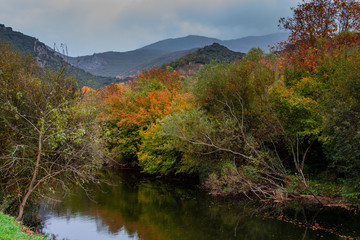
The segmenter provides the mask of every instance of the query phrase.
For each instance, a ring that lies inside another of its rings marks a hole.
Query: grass
[[[37,234],[35,234],[27,228],[23,226],[17,221],[16,221],[14,217],[9,216],[0,211],[0,239],[3,240],[48,240],[45,236]]]

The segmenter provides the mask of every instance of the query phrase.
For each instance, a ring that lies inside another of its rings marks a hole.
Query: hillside
[[[57,70],[64,66],[67,66],[67,70],[69,74],[75,77],[78,81],[80,86],[87,85],[96,88],[106,85],[110,84],[112,82],[116,81],[116,79],[109,77],[96,76],[79,68],[68,65],[63,56],[41,42],[37,39],[33,37],[20,33],[22,32],[13,31],[13,29],[2,24],[0,24],[0,42],[3,41],[11,43],[15,48],[24,52],[28,53],[34,57],[37,61],[40,66],[53,70]]]
[[[174,56],[179,57],[183,56],[186,53],[180,54],[173,53],[163,50],[139,49],[134,51],[124,52],[108,52],[96,54],[89,56],[85,56],[74,58],[68,58],[71,65],[77,66],[96,75],[107,76],[115,76],[124,77],[128,76],[127,72],[136,70],[139,66],[143,66],[140,68],[147,68],[151,66],[157,65],[157,63],[150,63],[157,59],[162,59],[161,64],[169,62],[174,60]]]
[[[241,59],[245,55],[244,53],[236,52],[230,50],[224,46],[217,43],[213,43],[212,45],[201,48],[191,52],[184,56],[168,64],[170,66],[175,69],[183,67],[190,64],[208,64],[212,61],[221,62],[231,62],[237,59]]]
[[[157,66],[161,66],[167,64],[176,60],[184,56],[190,52],[194,51],[192,50],[186,50],[182,51],[179,51],[167,54],[154,59],[144,63],[134,68],[129,71],[124,73],[124,76],[135,76],[142,72],[142,70],[148,70],[152,67]]]
[[[262,36],[241,38],[238,39],[223,41],[218,39],[192,35],[185,37],[170,39],[166,39],[146,46],[139,49],[127,52],[111,52],[99,53],[87,56],[82,56],[73,58],[69,58],[69,62],[73,65],[83,69],[96,75],[113,77],[117,76],[121,78],[136,75],[144,69],[147,69],[153,66],[160,66],[171,62],[185,55],[194,49],[205,47],[214,43],[218,43],[228,48],[233,51],[246,52],[255,47],[259,47],[268,52],[268,45],[272,46],[279,42],[287,39],[288,34],[284,33],[280,33]]]

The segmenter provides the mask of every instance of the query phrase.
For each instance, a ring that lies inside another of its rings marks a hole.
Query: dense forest
[[[314,0],[302,2],[293,10],[293,16],[280,19],[279,26],[291,32],[288,41],[277,45],[269,55],[258,49],[251,49],[242,59],[229,62],[212,62],[201,66],[197,72],[189,76],[182,75],[171,67],[151,69],[143,72],[136,79],[123,83],[111,85],[98,90],[77,87],[74,78],[66,76],[63,70],[52,72],[46,71],[36,65],[34,59],[15,50],[7,44],[0,44],[0,119],[1,123],[0,136],[0,188],[1,210],[15,214],[21,219],[23,209],[28,200],[39,198],[60,187],[65,190],[75,185],[81,186],[88,181],[97,181],[96,170],[107,165],[121,168],[129,166],[139,168],[145,173],[161,176],[197,177],[205,189],[214,194],[239,194],[252,199],[265,199],[282,200],[306,194],[325,205],[324,197],[345,200],[355,203],[359,201],[360,187],[360,67],[360,3],[348,0]]]

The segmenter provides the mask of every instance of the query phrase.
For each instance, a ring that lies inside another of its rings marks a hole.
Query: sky
[[[0,0],[0,23],[38,39],[51,47],[58,46],[65,43],[69,56],[90,55],[94,53],[109,51],[117,51],[122,52],[136,49],[164,39],[182,37],[189,35],[198,35],[226,40],[235,39],[248,36],[259,36],[279,32],[278,25],[279,18],[290,16],[290,8],[296,6],[299,0]]]

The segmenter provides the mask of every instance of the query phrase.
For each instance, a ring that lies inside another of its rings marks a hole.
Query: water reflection
[[[278,220],[274,217],[284,214],[288,210],[271,209],[266,206],[247,201],[241,201],[237,199],[210,196],[194,187],[186,186],[181,183],[168,183],[154,179],[149,179],[132,173],[124,172],[119,176],[112,176],[111,180],[115,185],[90,186],[92,199],[91,201],[83,191],[76,190],[73,195],[51,209],[43,209],[42,216],[44,223],[44,231],[55,235],[59,239],[81,240],[102,239],[133,239],[156,240],[197,240],[240,239],[251,240],[272,239],[276,240],[287,239],[340,239],[337,235],[329,232],[320,230],[314,231],[307,227],[300,227],[295,224],[282,220]],[[303,211],[287,212],[302,223],[313,221],[318,213]],[[330,217],[325,215],[325,222]],[[345,219],[345,223],[351,220]]]
[[[132,236],[125,229],[121,229],[114,233],[110,232],[108,226],[102,224],[101,219],[90,217],[78,215],[72,215],[64,217],[59,216],[50,214],[44,231],[50,233],[57,233],[60,229],[62,233],[54,234],[57,238],[68,239],[118,239],[122,240],[133,239],[139,239],[136,234]]]

